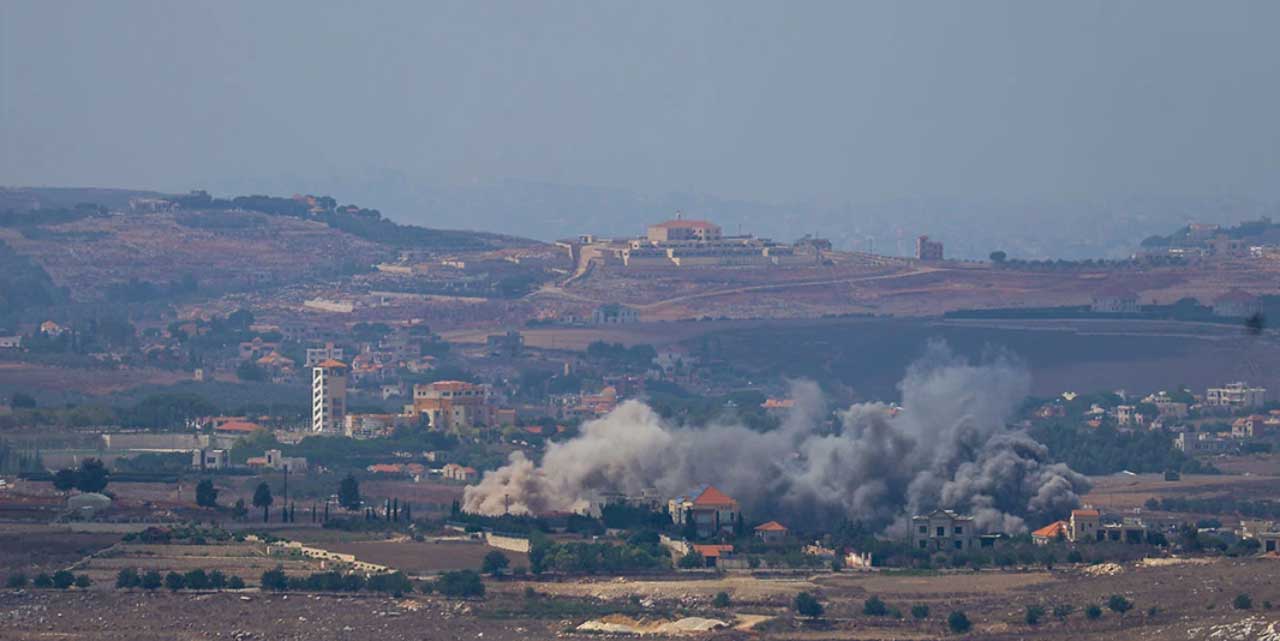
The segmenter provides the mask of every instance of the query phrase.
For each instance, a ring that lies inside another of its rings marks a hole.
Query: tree
[[[86,589],[92,585],[92,581],[88,575],[84,574],[75,575],[74,585],[80,589]]]
[[[966,614],[962,610],[957,610],[950,613],[947,620],[948,627],[953,633],[960,634],[966,633],[971,629],[972,625]]]
[[[1043,607],[1036,605],[1027,605],[1025,613],[1025,621],[1028,625],[1035,626],[1039,624],[1045,613],[1045,611]]]
[[[128,589],[138,587],[142,585],[142,579],[137,570],[131,567],[123,568],[118,572],[115,585],[120,589]]]
[[[53,486],[59,491],[68,491],[76,486],[77,482],[77,475],[75,469],[59,469],[53,476]]]
[[[677,565],[682,569],[693,569],[705,567],[705,561],[701,555],[695,550],[692,550],[680,558]]]
[[[100,492],[107,487],[109,479],[109,473],[105,465],[99,458],[89,458],[82,461],[76,476],[76,488],[83,492]]]
[[[888,614],[888,607],[878,596],[874,595],[864,601],[863,614],[869,616],[884,616]]]
[[[225,575],[221,570],[214,569],[209,572],[207,576],[208,580],[208,587],[215,590],[220,590],[226,587],[227,580]]]
[[[264,571],[261,576],[261,587],[263,590],[276,591],[283,591],[288,589],[288,579],[281,566],[278,566],[271,570]]]
[[[1132,609],[1133,605],[1131,601],[1121,595],[1113,595],[1108,599],[1107,608],[1121,615],[1125,614],[1128,610]]]
[[[233,575],[227,579],[227,585],[228,589],[236,590],[240,590],[245,588],[244,580],[240,576]]]
[[[175,572],[171,571],[164,576],[164,583],[165,587],[174,592],[183,589],[186,585],[184,576]]]
[[[20,589],[25,588],[28,582],[27,576],[21,572],[16,572],[9,575],[6,580],[6,586],[11,589]]]
[[[500,576],[503,570],[509,566],[509,560],[507,556],[500,551],[494,550],[488,553],[484,558],[482,564],[482,572],[489,574],[494,577]]]
[[[1090,604],[1085,610],[1086,617],[1090,620],[1098,620],[1102,615],[1102,610],[1097,604]]]
[[[359,483],[350,472],[340,483],[338,494],[338,499],[339,505],[349,510],[356,510],[361,506],[362,502],[359,490]]]
[[[268,510],[274,501],[270,487],[266,482],[261,482],[256,489],[252,501],[254,506],[263,510],[263,520],[265,524],[269,519],[269,514]]]
[[[244,498],[238,498],[235,503],[232,510],[233,518],[238,520],[242,520],[247,516],[248,510],[243,499]]]
[[[463,570],[443,573],[436,583],[436,588],[443,596],[458,597],[483,597],[485,593],[485,588],[480,575],[472,570]]]
[[[32,583],[33,587],[43,589],[49,588],[53,586],[52,578],[46,573],[43,572],[36,575]]]
[[[814,619],[822,616],[824,609],[822,605],[814,596],[807,592],[800,592],[795,597],[793,603],[793,609],[799,614]]]
[[[209,479],[204,479],[197,484],[195,492],[196,500],[197,505],[204,507],[217,507],[218,490],[214,487],[213,482]]]
[[[209,578],[207,573],[202,569],[197,568],[189,571],[184,575],[184,580],[186,587],[190,589],[201,590],[209,588]]]
[[[21,392],[17,392],[12,395],[10,402],[11,407],[15,409],[33,409],[37,407],[37,402],[31,395]]]
[[[928,618],[930,611],[929,606],[924,604],[917,604],[912,606],[910,611],[913,618],[918,619],[924,619]]]
[[[142,576],[141,583],[141,587],[145,590],[153,590],[157,589],[163,585],[163,579],[159,572],[155,570],[150,570]]]
[[[994,263],[1001,264],[1005,262],[1007,258],[1007,254],[1003,251],[998,250],[990,253],[989,256],[990,260]]]
[[[1247,610],[1252,608],[1252,601],[1250,596],[1242,593],[1236,596],[1233,601],[1233,608],[1240,610]]]
[[[1063,622],[1075,609],[1069,604],[1060,604],[1053,607],[1053,616]]]
[[[713,607],[720,608],[727,608],[731,606],[731,598],[727,592],[721,591],[716,594],[712,603]]]
[[[53,586],[61,590],[65,590],[71,587],[75,581],[75,577],[70,571],[64,570],[58,570],[52,577],[52,582]]]

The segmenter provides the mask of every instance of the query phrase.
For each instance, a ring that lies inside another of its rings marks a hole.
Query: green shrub
[[[35,588],[46,589],[53,587],[53,582],[51,577],[46,573],[39,573],[33,580],[33,585]]]
[[[1233,601],[1233,607],[1238,610],[1247,610],[1252,608],[1253,604],[1250,596],[1242,593],[1236,596]]]
[[[150,570],[142,576],[141,583],[141,587],[146,590],[154,590],[160,588],[163,584],[163,578],[157,570]]]
[[[1054,607],[1052,612],[1054,617],[1062,621],[1066,619],[1074,610],[1073,606],[1069,604],[1059,604]]]
[[[241,577],[233,575],[227,579],[227,587],[230,589],[237,590],[244,589],[245,585],[244,581]]]
[[[52,580],[53,586],[64,591],[74,585],[75,577],[70,571],[64,570],[59,570],[53,575]]]
[[[1096,620],[1102,617],[1102,608],[1095,604],[1090,604],[1085,610],[1086,617],[1090,620]]]
[[[877,596],[874,595],[864,601],[863,614],[869,616],[884,616],[888,614],[888,608],[884,602]]]
[[[164,586],[171,591],[175,592],[183,589],[186,585],[184,576],[175,572],[171,571],[164,576]]]
[[[1121,595],[1113,595],[1108,599],[1107,606],[1110,610],[1122,615],[1132,608],[1133,606],[1132,602]]]
[[[483,597],[485,593],[485,587],[479,573],[469,570],[444,572],[436,582],[436,589],[443,595],[451,597]]]
[[[957,610],[950,613],[947,619],[948,627],[953,633],[960,634],[966,633],[971,629],[972,625],[966,614],[963,611]]]
[[[288,577],[285,574],[282,567],[278,566],[271,570],[264,571],[261,576],[260,581],[261,589],[268,591],[286,591],[289,587]]]
[[[1027,625],[1035,626],[1040,623],[1045,613],[1044,608],[1037,605],[1028,605],[1026,607],[1024,619]]]
[[[142,579],[137,570],[131,567],[121,568],[117,574],[115,586],[120,589],[127,589],[140,587],[142,583]]]
[[[6,580],[6,586],[11,589],[21,589],[27,586],[28,580],[27,576],[21,572],[16,572],[9,575]]]
[[[910,611],[913,618],[922,620],[928,618],[930,611],[929,606],[924,604],[917,604],[912,606]]]
[[[75,575],[74,585],[80,589],[86,589],[92,585],[92,581],[88,575],[84,574]]]
[[[731,606],[731,598],[727,592],[721,591],[716,594],[713,600],[713,606],[717,608],[727,608]]]
[[[793,603],[794,610],[800,615],[812,618],[817,618],[822,616],[824,609],[822,605],[814,596],[807,592],[800,592],[795,597]]]

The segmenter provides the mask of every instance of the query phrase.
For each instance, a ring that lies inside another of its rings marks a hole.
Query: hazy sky
[[[81,2],[4,0],[0,13],[0,185],[120,186],[174,190],[281,175],[315,179],[388,169],[425,181],[455,184],[503,178],[625,188],[650,193],[689,191],[768,201],[838,201],[928,195],[968,197],[1151,194],[1227,194],[1276,199],[1280,188],[1280,2],[1153,1],[1049,2],[555,2]]]

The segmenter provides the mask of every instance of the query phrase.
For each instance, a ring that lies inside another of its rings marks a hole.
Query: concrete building
[[[340,347],[336,347],[334,343],[328,342],[323,347],[309,348],[306,351],[306,356],[305,367],[313,367],[322,362],[330,360],[341,361],[345,359],[344,350]]]
[[[22,335],[8,335],[6,336],[0,336],[0,349],[20,349],[22,345]]]
[[[1101,528],[1101,515],[1097,509],[1089,508],[1072,510],[1068,524],[1068,538],[1073,542],[1101,541],[1105,536]]]
[[[1247,540],[1257,540],[1260,544],[1260,550],[1264,553],[1275,553],[1280,552],[1280,528],[1275,521],[1263,520],[1242,520],[1238,533],[1241,538]]]
[[[1238,289],[1233,289],[1213,299],[1212,307],[1214,315],[1229,318],[1249,318],[1262,313],[1262,298]]]
[[[1114,542],[1121,542],[1131,544],[1140,544],[1146,541],[1149,527],[1140,519],[1125,516],[1121,521],[1104,523],[1099,531],[1099,541],[1104,540]]]
[[[916,259],[922,261],[940,261],[944,259],[943,250],[943,243],[938,241],[931,241],[927,235],[922,235],[916,238],[915,255]]]
[[[755,536],[764,543],[779,543],[785,541],[788,535],[788,529],[777,521],[771,521],[754,527]]]
[[[454,463],[445,464],[441,469],[441,477],[445,479],[470,483],[478,479],[479,475],[475,468]]]
[[[515,358],[519,357],[523,354],[524,344],[524,338],[522,334],[514,330],[510,330],[503,334],[489,335],[486,339],[486,347],[490,355],[511,358]]]
[[[912,516],[912,546],[917,549],[931,551],[961,551],[975,549],[978,540],[973,517],[959,515],[953,511],[938,509],[928,514]]]
[[[638,322],[638,313],[633,309],[624,305],[613,303],[609,303],[598,306],[593,312],[592,319],[593,324],[601,325],[604,324],[623,324]]]
[[[438,381],[433,383],[414,386],[413,404],[405,408],[410,415],[427,418],[431,430],[459,431],[471,428],[487,428],[493,426],[494,414],[488,386],[456,381]]]
[[[308,468],[307,458],[303,457],[289,457],[283,456],[282,451],[278,449],[266,450],[263,457],[265,467],[274,470],[287,470],[294,473],[305,473]]]
[[[682,526],[692,522],[699,537],[705,537],[724,532],[732,532],[735,524],[740,515],[739,505],[736,501],[713,486],[705,485],[697,488],[691,492],[671,499],[668,503],[668,509],[673,521]]]
[[[340,361],[330,359],[317,363],[312,369],[312,431],[318,433],[336,434],[341,432],[345,423],[346,409],[346,390],[348,367]]]
[[[1219,436],[1215,434],[1200,432],[1180,432],[1174,439],[1175,448],[1188,455],[1211,454],[1227,453],[1235,450],[1239,443],[1232,439]]]
[[[229,450],[223,449],[219,449],[204,448],[192,450],[192,468],[199,471],[227,469],[230,465]]]
[[[1216,388],[1210,388],[1206,389],[1205,404],[1209,406],[1238,409],[1244,409],[1260,407],[1265,404],[1266,389],[1259,387],[1251,387],[1245,382],[1235,382]]]
[[[677,213],[677,219],[667,221],[649,226],[647,232],[647,239],[653,243],[664,243],[676,241],[695,241],[708,242],[722,239],[722,230],[720,226],[703,220],[685,220]]]
[[[1037,545],[1046,545],[1058,541],[1068,539],[1069,527],[1068,522],[1059,520],[1034,531],[1031,534],[1033,542]]]

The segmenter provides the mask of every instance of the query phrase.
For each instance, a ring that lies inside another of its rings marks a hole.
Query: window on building
[[[941,537],[945,536],[945,527],[943,526],[938,526],[936,529],[936,536]]]
[[[954,529],[954,534],[959,535],[963,535],[963,527],[961,526],[956,526]]]
[[[918,545],[920,549],[926,549],[928,544],[928,542],[924,540],[920,540]]]
[[[918,530],[920,534],[927,534],[928,529],[926,525],[922,525],[920,526],[919,526]]]
[[[963,549],[963,543],[961,540],[958,540],[954,541],[954,547],[959,550],[959,549]]]

